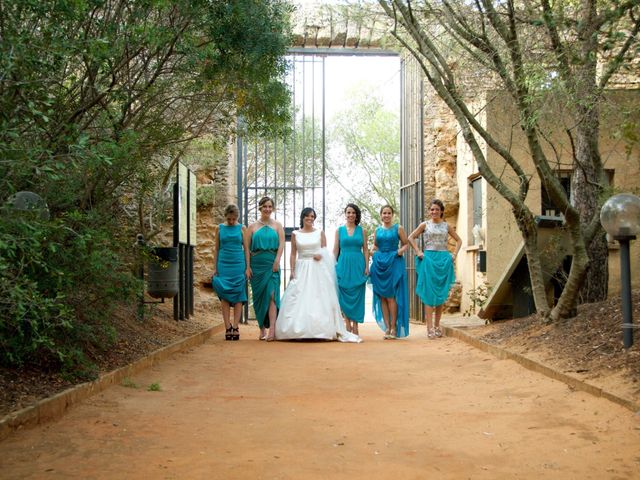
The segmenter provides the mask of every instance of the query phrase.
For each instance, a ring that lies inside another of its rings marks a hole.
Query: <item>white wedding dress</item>
[[[297,258],[295,268],[295,276],[288,285],[283,295],[275,327],[276,340],[305,339],[317,339],[336,340],[344,342],[361,342],[360,336],[347,332],[342,316],[338,298],[334,256],[325,248],[321,248],[321,230],[310,232],[294,231],[297,250]],[[319,261],[313,258],[317,253],[322,257]]]

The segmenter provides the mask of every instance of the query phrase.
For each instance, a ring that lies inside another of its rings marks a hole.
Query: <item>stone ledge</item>
[[[635,413],[640,411],[640,404],[628,399],[619,396],[604,390],[585,381],[553,369],[545,365],[532,360],[522,355],[493,345],[471,335],[459,329],[444,326],[444,331],[447,336],[461,340],[474,347],[501,359],[513,360],[528,369],[564,383],[573,389],[585,392],[598,397],[604,398],[628,409]]]
[[[107,373],[95,380],[77,385],[52,396],[41,400],[33,405],[8,414],[0,420],[0,441],[6,438],[15,430],[25,427],[32,427],[61,417],[73,406],[112,385],[121,383],[124,379],[140,372],[165,360],[172,355],[203,343],[212,336],[224,330],[224,325],[220,324],[175,342],[131,363],[125,366]]]

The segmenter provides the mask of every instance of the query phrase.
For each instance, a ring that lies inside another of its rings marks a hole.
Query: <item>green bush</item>
[[[191,0],[159,1],[133,0],[126,2],[95,2],[69,0],[28,0],[1,3],[2,35],[0,47],[0,207],[18,191],[35,191],[49,205],[50,222],[0,210],[0,364],[10,366],[31,364],[86,377],[95,373],[90,361],[93,351],[106,348],[116,339],[110,316],[113,307],[129,303],[141,286],[131,273],[133,243],[137,232],[149,239],[161,232],[175,166],[193,140],[206,135],[212,137],[195,144],[194,159],[210,156],[213,163],[222,158],[237,115],[243,116],[252,130],[266,134],[286,131],[289,124],[289,93],[283,80],[286,69],[285,53],[289,44],[289,3],[284,0]]]
[[[110,316],[116,303],[131,301],[140,284],[124,266],[106,226],[95,226],[96,219],[87,214],[73,213],[51,222],[44,222],[33,219],[4,215],[0,220],[0,319],[0,362],[5,366],[35,365],[80,376],[91,376],[94,372],[86,351],[107,348],[116,338],[110,322]]]

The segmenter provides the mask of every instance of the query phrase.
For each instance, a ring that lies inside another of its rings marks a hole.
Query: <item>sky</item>
[[[338,112],[347,101],[349,92],[355,87],[362,85],[369,85],[368,89],[373,93],[379,94],[388,108],[398,111],[400,107],[400,61],[398,57],[348,56],[328,56],[326,62],[326,77],[325,82],[326,94],[326,114],[329,119]]]

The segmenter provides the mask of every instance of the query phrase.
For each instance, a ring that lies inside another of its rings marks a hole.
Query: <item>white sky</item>
[[[387,108],[398,111],[400,107],[400,61],[398,57],[366,56],[328,56],[325,65],[325,86],[326,116],[329,120],[344,107],[348,99],[348,93],[355,87],[359,85],[367,85],[370,90],[381,96]]]

